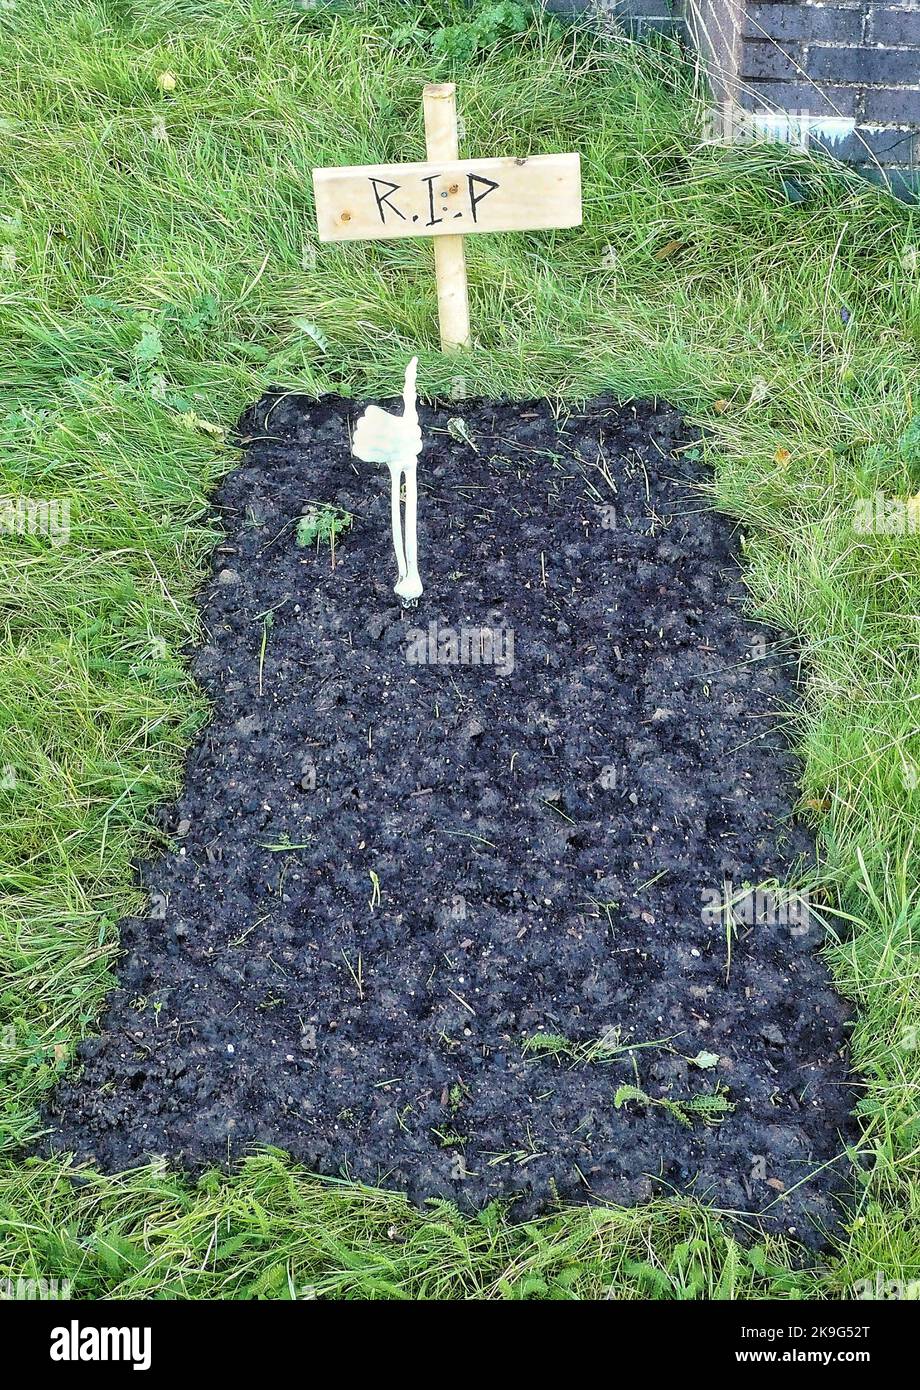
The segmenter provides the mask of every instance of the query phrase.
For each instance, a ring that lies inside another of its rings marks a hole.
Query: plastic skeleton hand
[[[396,416],[373,405],[369,406],[357,422],[352,443],[352,454],[366,462],[386,463],[389,468],[391,484],[391,520],[393,543],[399,574],[395,590],[404,607],[415,607],[423,591],[417,568],[417,458],[423,445],[416,409],[416,387],[417,357],[413,357],[406,369],[403,395],[404,409],[402,416]],[[403,474],[405,477],[405,542],[401,519],[400,498]]]

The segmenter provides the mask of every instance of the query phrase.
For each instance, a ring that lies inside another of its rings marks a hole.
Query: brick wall
[[[916,190],[920,183],[920,0],[898,4],[886,0],[765,0],[686,0],[688,21],[695,40],[708,58],[719,95],[757,114],[764,131],[771,129],[771,113],[799,112],[792,129],[808,128],[810,143],[826,149],[900,192]]]
[[[687,38],[687,29],[684,11],[684,0],[543,0],[548,9],[564,14],[591,12],[598,14],[606,21],[613,21],[618,28],[626,31],[633,37],[642,38],[653,32],[672,37]]]
[[[772,138],[803,139],[853,165],[899,194],[920,193],[920,0],[740,0],[593,0],[593,6],[639,35],[652,29],[686,36],[705,56],[718,109],[742,114],[724,123],[742,138],[758,134]],[[584,0],[558,0],[570,8],[584,8]]]

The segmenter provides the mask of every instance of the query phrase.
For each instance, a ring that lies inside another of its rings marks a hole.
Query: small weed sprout
[[[692,1128],[694,1121],[699,1121],[705,1125],[712,1126],[721,1123],[726,1115],[734,1111],[736,1105],[727,1099],[726,1087],[717,1086],[710,1092],[705,1092],[688,1099],[679,1098],[651,1097],[637,1085],[625,1084],[617,1090],[614,1100],[617,1109],[630,1102],[634,1102],[648,1109],[654,1106],[663,1108],[684,1127]]]
[[[262,847],[270,853],[284,853],[308,849],[312,846],[309,841],[296,843],[292,841],[288,835],[284,832],[277,842],[263,842]]]
[[[296,543],[299,548],[306,548],[315,544],[317,551],[324,541],[329,542],[334,568],[335,545],[337,537],[351,527],[354,518],[348,513],[337,508],[327,507],[309,509],[298,520],[296,530]]]
[[[576,1042],[563,1035],[545,1032],[539,1032],[524,1039],[522,1045],[524,1055],[533,1059],[552,1058],[559,1062],[568,1061],[572,1066],[608,1063],[642,1049],[666,1047],[671,1038],[666,1038],[639,1043],[634,1043],[624,1040],[620,1028],[615,1026],[606,1029],[598,1038],[584,1042]]]

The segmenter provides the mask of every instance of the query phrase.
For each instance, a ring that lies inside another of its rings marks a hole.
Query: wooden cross
[[[442,351],[455,351],[470,346],[469,308],[463,236],[475,232],[501,232],[578,226],[582,222],[580,156],[574,153],[512,158],[459,159],[455,84],[428,84],[423,91],[427,162],[314,169],[313,176],[318,233],[321,242],[400,237],[433,236]]]

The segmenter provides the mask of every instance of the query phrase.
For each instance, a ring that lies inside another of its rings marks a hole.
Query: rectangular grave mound
[[[270,393],[240,422],[245,456],[216,499],[227,531],[201,602],[207,638],[193,665],[214,713],[189,757],[183,798],[168,814],[169,852],[142,868],[150,915],[122,923],[124,954],[99,1037],[82,1045],[83,1072],[62,1083],[52,1105],[53,1145],[114,1171],[162,1155],[191,1170],[238,1159],[258,1144],[278,1145],[317,1171],[452,1199],[468,1210],[505,1195],[523,1215],[560,1199],[636,1203],[657,1194],[689,1193],[812,1241],[834,1224],[847,1177],[837,1161],[852,1130],[845,1009],[816,953],[822,931],[805,901],[744,886],[790,882],[812,845],[791,814],[796,770],[782,726],[794,694],[788,650],[746,619],[732,525],[704,505],[690,439],[674,409],[601,399],[580,410],[535,403],[466,402],[421,409],[419,550],[425,594],[414,612],[394,601],[387,473],[351,457],[356,402]]]

